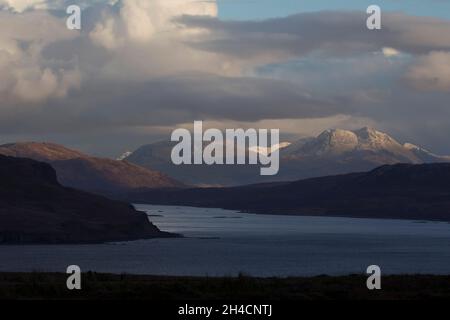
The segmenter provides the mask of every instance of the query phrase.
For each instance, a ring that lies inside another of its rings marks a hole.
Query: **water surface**
[[[306,276],[322,274],[337,275],[364,272],[368,265],[378,264],[384,273],[396,274],[415,273],[450,274],[450,223],[394,220],[256,215],[218,209],[137,205],[138,209],[148,212],[150,220],[163,230],[185,234],[185,239],[158,239],[96,245],[68,245],[0,246],[0,271],[50,271],[63,272],[68,265],[77,264],[85,271],[89,270],[101,272],[166,275],[235,275],[241,272],[256,276]]]

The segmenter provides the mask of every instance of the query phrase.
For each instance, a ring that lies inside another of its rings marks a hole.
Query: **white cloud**
[[[80,75],[75,71],[62,72],[57,73],[50,69],[32,68],[27,69],[20,69],[15,73],[16,81],[11,92],[25,102],[32,102],[44,100],[50,96],[58,97],[62,97],[66,95],[67,91],[70,87],[78,86],[80,82]]]
[[[401,54],[401,52],[393,48],[389,47],[384,47],[382,50],[383,55],[386,57],[392,57],[397,56]]]
[[[113,5],[122,0],[0,0],[0,11],[5,10],[10,11],[16,13],[21,13],[26,11],[39,10],[46,10],[50,9],[55,10],[64,10],[70,5],[78,5],[83,8],[86,8],[95,4],[101,3]]]
[[[104,3],[102,14],[94,16],[95,23],[93,28],[80,34],[66,29],[64,16],[59,18],[42,9],[63,8],[66,2],[62,0],[0,0],[0,8],[8,10],[0,12],[0,98],[10,104],[39,102],[54,97],[62,97],[72,88],[81,87],[82,74],[92,74],[93,69],[97,70],[96,76],[113,78],[144,79],[175,73],[193,71],[208,72],[223,69],[223,64],[216,54],[199,52],[182,43],[182,37],[188,33],[192,34],[195,28],[179,28],[174,21],[176,17],[188,14],[217,16],[217,4],[213,1],[169,0],[102,0],[90,2]],[[78,52],[77,42],[66,42],[79,36],[83,39],[85,53],[84,58],[74,61],[62,59],[46,58],[43,53],[49,45],[65,45],[68,56],[77,55],[70,52]],[[110,54],[102,54],[90,47],[86,41],[86,34],[91,42],[110,51]],[[74,1],[82,5],[86,1]]]
[[[73,33],[69,33],[64,26],[64,22],[43,11],[22,13],[19,19],[15,14],[0,11],[0,96],[4,105],[8,102],[14,104],[25,102],[38,102],[51,97],[62,97],[70,88],[80,86],[80,74],[77,68],[70,68],[58,65],[57,61],[50,61],[43,58],[42,51],[47,45],[57,41],[73,38]]]
[[[119,37],[116,33],[116,22],[113,17],[109,17],[100,22],[99,22],[91,32],[90,35],[91,40],[96,44],[109,50],[117,49],[119,47],[123,45],[123,38]]]
[[[16,12],[23,12],[30,9],[44,9],[53,8],[61,5],[62,1],[60,0],[0,0],[0,8],[2,7],[9,10]]]
[[[189,27],[179,24],[178,17],[185,15],[192,15],[212,18],[218,15],[217,3],[213,1],[179,0],[122,0],[113,8],[106,6],[96,19],[95,27],[88,31],[90,41],[96,46],[107,50],[101,64],[96,63],[97,74],[109,78],[119,79],[123,78],[141,80],[163,76],[188,73],[210,73],[220,75],[230,75],[234,76],[242,74],[242,62],[235,58],[218,53],[199,50],[190,45],[189,41],[198,41],[209,36],[209,31],[203,28]],[[83,59],[83,65],[91,64],[89,60]]]
[[[109,49],[115,48],[119,45],[124,43],[124,39],[139,43],[147,43],[155,37],[166,37],[180,34],[187,29],[178,28],[174,20],[177,16],[190,15],[217,17],[217,5],[215,1],[181,0],[123,0],[119,2],[120,10],[119,14],[112,13],[106,14],[91,33],[91,39],[98,44],[104,46]],[[111,40],[118,39],[115,43]]]

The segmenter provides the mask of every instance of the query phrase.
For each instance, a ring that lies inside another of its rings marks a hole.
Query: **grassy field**
[[[247,300],[251,299],[276,301],[277,300],[399,300],[422,299],[450,299],[450,276],[429,276],[425,275],[397,276],[386,276],[382,278],[382,290],[376,291],[369,291],[366,287],[366,277],[357,275],[341,277],[332,277],[322,276],[310,278],[253,278],[242,276],[235,278],[160,277],[154,276],[115,275],[92,273],[84,273],[82,277],[82,291],[69,291],[66,287],[67,274],[35,273],[0,273],[0,300],[31,299],[59,299],[108,300],[115,299],[138,300]]]

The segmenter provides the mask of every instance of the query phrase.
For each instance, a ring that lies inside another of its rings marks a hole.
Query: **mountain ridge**
[[[438,156],[419,147],[415,149],[411,148],[412,144],[402,144],[388,134],[369,127],[365,127],[357,130],[330,129],[324,131],[316,137],[307,137],[290,143],[282,142],[277,147],[280,151],[280,170],[278,175],[271,177],[260,177],[259,172],[259,166],[223,166],[217,165],[209,166],[205,165],[193,166],[186,165],[176,166],[170,162],[170,152],[175,143],[171,142],[160,142],[142,146],[127,156],[125,160],[144,167],[154,168],[190,185],[205,186],[233,186],[257,183],[285,181],[370,170],[385,164],[406,163],[414,164],[440,162],[450,162],[450,157]],[[255,148],[250,148],[250,152],[268,152]]]
[[[436,163],[434,164],[405,164],[385,165],[367,172],[360,172],[300,180],[289,182],[267,183],[234,187],[218,188],[198,188],[181,190],[142,190],[125,196],[126,200],[158,205],[169,205],[219,208],[264,214],[278,214],[320,216],[334,216],[366,218],[406,219],[425,220],[450,221],[450,163]]]
[[[144,168],[126,161],[120,161],[104,158],[92,157],[78,151],[70,149],[60,145],[52,143],[30,142],[19,142],[0,145],[0,154],[8,156],[27,158],[45,162],[55,168],[59,180],[63,185],[90,192],[106,195],[114,194],[136,188],[164,188],[181,187],[183,184],[162,173],[148,168]]]

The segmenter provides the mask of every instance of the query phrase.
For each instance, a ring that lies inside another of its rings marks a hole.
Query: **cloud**
[[[0,8],[5,8],[3,9],[9,10],[20,13],[26,11],[26,10],[45,9],[60,7],[63,1],[59,0],[0,0]]]
[[[166,0],[143,0],[101,1],[97,6],[89,7],[83,11],[83,31],[79,33],[67,30],[65,26],[65,15],[53,15],[41,8],[63,7],[64,1],[7,1],[8,8],[13,10],[0,12],[1,17],[0,24],[0,59],[1,75],[0,96],[6,105],[41,102],[51,98],[64,97],[69,90],[80,88],[82,79],[88,81],[92,76],[106,79],[117,78],[143,80],[174,73],[194,71],[207,72],[224,70],[229,73],[218,56],[214,54],[196,52],[182,42],[184,36],[198,32],[196,28],[177,28],[172,19],[177,16],[186,14],[217,15],[217,4],[212,1]],[[103,52],[99,48],[110,52]]]
[[[70,88],[79,86],[81,80],[79,70],[63,65],[59,65],[58,61],[45,60],[41,54],[43,48],[49,44],[66,39],[72,39],[73,35],[63,28],[60,20],[42,11],[23,13],[19,19],[15,14],[0,11],[0,97],[2,101],[2,105],[22,103],[33,103],[42,101],[50,97],[63,97]]]
[[[275,56],[284,59],[288,56],[292,57],[305,56],[314,52],[318,52],[328,56],[338,56],[378,51],[384,48],[392,48],[396,50],[412,54],[423,54],[433,50],[445,50],[450,49],[450,21],[427,17],[415,17],[397,13],[384,13],[383,18],[383,25],[382,30],[373,31],[366,28],[366,12],[352,12],[321,12],[303,13],[287,17],[271,19],[260,21],[223,21],[211,18],[191,17],[182,17],[179,22],[186,26],[204,28],[215,33],[215,37],[191,44],[197,48],[204,50],[224,53],[245,59],[250,59],[271,53]]]
[[[432,52],[418,58],[416,63],[410,67],[405,77],[406,79],[411,85],[420,90],[431,91],[437,91],[450,92],[450,52]]]
[[[242,67],[236,59],[231,59],[220,53],[207,52],[199,50],[188,45],[186,41],[208,37],[208,31],[202,28],[182,26],[177,22],[177,18],[184,15],[193,15],[205,17],[217,17],[217,5],[215,1],[169,0],[123,0],[112,6],[107,4],[99,11],[92,16],[89,9],[85,15],[90,16],[89,20],[95,21],[90,29],[84,30],[84,34],[89,41],[83,43],[84,51],[83,63],[89,71],[94,63],[98,75],[102,75],[108,78],[146,79],[169,75],[193,72],[200,72],[234,76],[241,74]],[[93,54],[104,57],[98,65],[99,59],[93,58]],[[99,48],[108,52],[98,52]]]
[[[98,44],[104,46],[109,49],[115,48],[127,41],[142,43],[146,43],[157,37],[166,37],[180,34],[183,30],[177,27],[173,20],[174,18],[185,15],[217,17],[217,5],[215,1],[169,0],[122,0],[119,4],[119,13],[109,11],[97,25],[91,34],[92,40]],[[113,39],[117,39],[117,43],[112,42]]]
[[[307,118],[328,117],[344,111],[350,111],[333,101],[311,96],[301,92],[297,86],[279,81],[253,78],[240,78],[220,77],[213,75],[198,74],[189,76],[160,78],[152,80],[126,83],[118,81],[87,82],[80,90],[84,93],[70,95],[63,100],[56,99],[46,102],[45,107],[28,111],[29,117],[24,118],[21,112],[12,113],[4,109],[5,114],[0,114],[0,129],[3,133],[15,131],[20,132],[40,132],[59,131],[76,133],[82,131],[104,128],[115,129],[123,127],[162,126],[174,126],[178,124],[198,120],[245,121],[251,122],[266,119]],[[21,123],[20,128],[15,125]]]
[[[366,29],[366,12],[327,12],[305,13],[287,17],[257,21],[221,21],[217,16],[217,3],[213,1],[167,0],[131,0],[103,1],[78,1],[85,4],[81,33],[66,30],[64,11],[47,11],[42,8],[63,8],[67,1],[10,1],[0,0],[6,10],[0,12],[0,129],[3,134],[48,136],[66,134],[84,141],[89,132],[102,132],[102,139],[145,128],[148,133],[198,120],[204,120],[225,125],[237,123],[275,125],[305,134],[307,130],[317,134],[314,124],[320,128],[334,124],[363,126],[362,121],[372,125],[383,124],[382,129],[413,127],[425,118],[445,121],[448,96],[448,58],[446,52],[450,52],[450,21],[388,13],[383,15],[383,30],[374,32]],[[439,94],[425,93],[416,90],[439,89]],[[412,86],[405,86],[404,78]]]
[[[399,55],[402,53],[397,50],[393,48],[388,47],[384,47],[383,49],[382,47],[382,52],[385,57],[394,57]]]
[[[22,13],[27,11],[40,10],[58,10],[65,11],[68,6],[73,5],[78,5],[83,8],[87,8],[93,6],[97,4],[106,4],[113,5],[122,0],[0,0],[0,11],[3,10],[12,12],[17,13]]]

